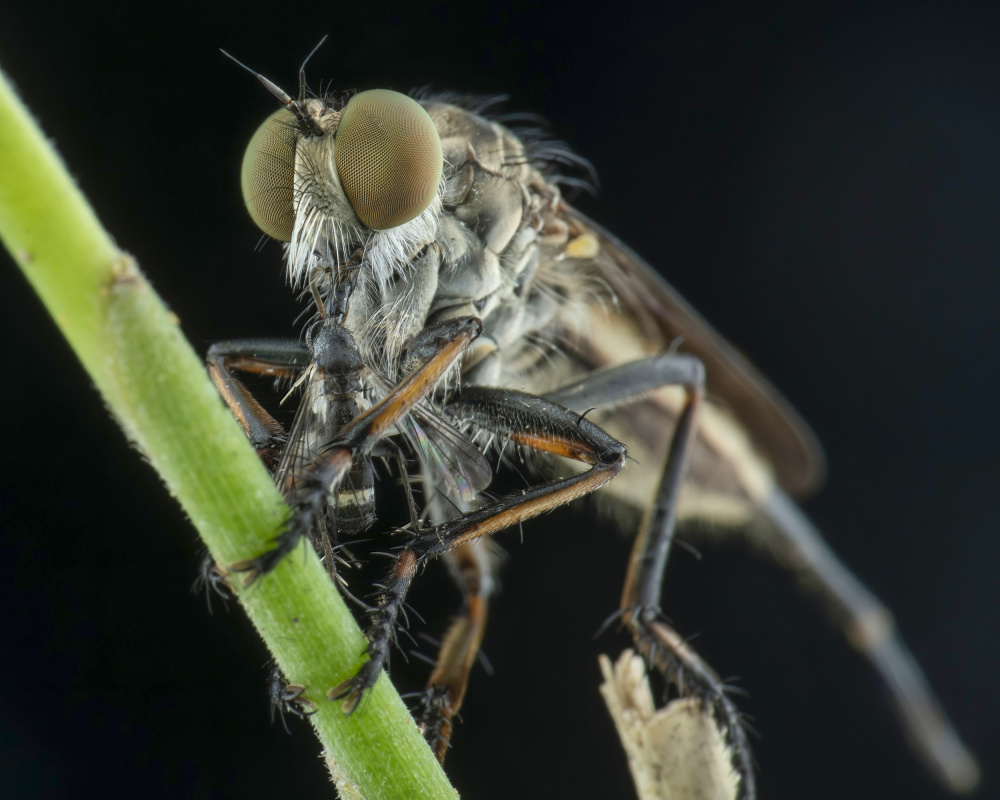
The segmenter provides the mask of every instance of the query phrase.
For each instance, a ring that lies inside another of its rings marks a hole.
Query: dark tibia
[[[472,668],[477,659],[488,616],[488,603],[493,591],[493,565],[488,541],[480,539],[457,548],[445,554],[450,573],[462,592],[463,600],[461,611],[454,619],[442,642],[435,666],[422,699],[418,723],[439,760],[443,762],[450,742],[453,720],[463,702]]]
[[[663,577],[673,538],[678,493],[683,482],[689,448],[696,434],[698,410],[702,400],[705,376],[701,361],[689,356],[665,354],[603,370],[552,392],[549,396],[579,409],[625,401],[666,385],[681,385],[686,391],[686,400],[677,422],[653,506],[634,544],[621,605],[623,618],[644,657],[680,695],[698,697],[711,712],[731,749],[733,765],[740,777],[740,798],[750,800],[757,795],[751,753],[738,711],[726,693],[726,687],[714,672],[661,617],[660,610]]]
[[[277,465],[285,439],[285,432],[279,423],[267,413],[246,388],[233,374],[234,370],[254,374],[281,377],[294,377],[308,364],[309,352],[304,345],[295,340],[249,339],[222,342],[211,345],[207,356],[208,368],[211,379],[267,467],[272,471]]]

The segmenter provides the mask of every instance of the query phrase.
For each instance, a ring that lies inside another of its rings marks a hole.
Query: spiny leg
[[[401,448],[393,442],[385,442],[387,446],[383,452],[379,452],[382,448],[375,448],[374,452],[388,461],[390,459],[394,460],[400,476],[400,482],[404,492],[410,524],[414,529],[418,524],[419,516],[411,482],[406,458]]]
[[[224,608],[228,608],[228,601],[233,598],[234,591],[232,586],[229,582],[226,572],[217,564],[210,552],[206,549],[202,558],[197,577],[191,588],[192,593],[204,593],[210,616],[213,612],[212,600],[213,595],[221,599]]]
[[[759,504],[768,523],[764,532],[759,525],[745,530],[757,538],[765,535],[781,561],[799,572],[804,582],[817,591],[826,602],[835,621],[845,632],[846,636],[871,662],[889,691],[907,736],[936,777],[953,792],[966,792],[974,788],[979,782],[979,769],[974,757],[963,744],[932,692],[919,666],[897,633],[891,614],[871,592],[839,561],[815,527],[794,503],[777,488]],[[551,398],[580,410],[637,395],[654,387],[670,368],[660,356],[608,369],[549,394]]]
[[[291,684],[286,679],[277,664],[273,662],[268,679],[271,714],[271,721],[273,725],[276,715],[280,716],[281,721],[286,733],[290,733],[284,714],[289,713],[303,719],[315,713],[317,709],[314,703],[305,696],[306,687],[300,684]]]
[[[462,608],[451,624],[441,644],[435,666],[422,699],[417,721],[440,762],[443,762],[449,748],[454,718],[463,703],[471,670],[477,659],[487,620],[489,600],[494,590],[493,570],[495,557],[491,554],[488,540],[478,539],[444,553],[448,569],[462,593]]]
[[[664,354],[603,370],[552,392],[547,395],[578,409],[625,401],[666,385],[679,385],[686,390],[685,401],[677,422],[655,500],[634,544],[621,603],[622,618],[632,634],[641,653],[682,696],[697,696],[706,704],[725,733],[741,783],[741,798],[755,798],[755,779],[750,751],[737,709],[728,696],[724,684],[717,675],[662,618],[660,607],[663,577],[674,533],[678,492],[682,484],[689,450],[697,429],[697,412],[703,396],[704,368],[699,360],[690,356]]]
[[[277,466],[286,440],[286,434],[282,426],[258,402],[238,378],[233,374],[234,370],[261,375],[290,378],[295,377],[308,362],[309,354],[307,348],[296,340],[276,339],[245,339],[219,342],[211,345],[206,357],[209,375],[221,396],[268,470],[273,472]],[[225,602],[231,597],[226,571],[215,562],[206,550],[194,588],[205,588],[210,614],[212,592]]]
[[[461,594],[462,602],[439,645],[434,668],[414,710],[414,717],[426,740],[442,765],[450,747],[454,720],[464,700],[472,668],[478,658],[488,616],[488,605],[495,588],[495,570],[499,555],[491,540],[480,538],[445,553],[443,557],[448,572]],[[460,485],[438,487],[433,463],[424,465],[423,483],[432,489],[426,498],[424,513],[430,525],[441,524],[457,514],[469,512],[476,508],[475,497],[464,493]],[[490,483],[474,483],[470,474],[470,484],[483,491]],[[468,470],[468,464],[462,463],[460,470]]]
[[[433,352],[382,400],[344,426],[330,443],[321,448],[317,456],[296,477],[295,495],[292,501],[292,515],[287,525],[275,539],[275,547],[254,558],[232,565],[231,570],[248,573],[247,585],[270,571],[296,546],[301,538],[309,535],[331,492],[335,492],[358,459],[369,456],[400,420],[434,389],[439,380],[450,370],[464,350],[481,332],[482,324],[477,317],[465,317],[444,322],[422,331],[420,343],[426,348],[432,340]]]
[[[343,711],[349,714],[356,709],[366,691],[374,685],[387,661],[399,614],[416,573],[426,562],[455,548],[561,506],[606,484],[621,470],[626,458],[625,447],[580,415],[541,398],[520,392],[484,387],[470,387],[459,392],[445,408],[448,412],[472,424],[475,429],[500,434],[513,442],[536,450],[566,457],[591,465],[590,469],[577,475],[521,490],[443,524],[416,533],[413,539],[400,553],[382,588],[367,631],[369,659],[354,676],[331,690],[327,695],[332,699],[344,698]],[[464,652],[474,652],[466,646]]]
[[[763,510],[771,524],[768,532],[779,559],[793,570],[824,600],[835,623],[842,628],[848,640],[869,659],[889,691],[899,718],[910,742],[935,776],[951,791],[961,793],[970,791],[978,785],[980,773],[975,758],[963,744],[934,695],[920,667],[897,632],[892,615],[881,603],[839,560],[822,538],[819,532],[792,501],[775,488],[763,502]]]
[[[259,339],[247,339],[216,343],[210,347],[207,356],[209,374],[223,399],[239,423],[261,459],[271,471],[276,467],[285,441],[285,430],[259,403],[233,373],[234,370],[261,375],[290,378],[297,376],[310,360],[307,346],[295,340]]]
[[[443,761],[447,751],[453,720],[463,701],[470,672],[476,660],[486,623],[489,599],[493,590],[493,575],[488,552],[466,552],[467,545],[447,553],[450,571],[463,594],[463,607],[444,638],[435,669],[422,699],[418,720],[438,758]],[[579,412],[595,407],[631,399],[663,386],[690,382],[700,369],[700,363],[689,356],[664,355],[640,360],[594,373],[546,394],[546,398]]]

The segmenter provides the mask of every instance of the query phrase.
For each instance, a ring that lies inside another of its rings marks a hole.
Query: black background
[[[218,338],[292,333],[297,307],[282,281],[278,246],[255,251],[259,236],[242,209],[237,175],[243,146],[274,100],[217,52],[223,46],[282,85],[293,88],[299,62],[324,32],[332,38],[311,64],[312,86],[407,89],[419,85],[512,95],[507,108],[539,113],[598,170],[602,191],[582,206],[645,256],[764,370],[813,424],[830,456],[830,481],[806,507],[844,558],[894,610],[903,632],[986,771],[981,797],[998,792],[997,721],[1000,434],[996,415],[1000,281],[1000,16],[989,2],[750,8],[743,4],[687,3],[677,6],[511,4],[371,6],[325,3],[159,5],[148,10],[14,1],[0,9],[0,59],[120,245],[135,254],[199,351]],[[187,594],[201,552],[195,533],[153,474],[129,448],[24,280],[5,257],[0,307],[6,380],[1,393],[6,451],[0,488],[0,793],[7,797],[51,798],[140,794],[147,797],[330,796],[312,735],[299,723],[290,737],[268,722],[263,648],[239,609],[208,616],[202,598]],[[485,646],[496,675],[476,672],[447,770],[466,798],[629,797],[624,759],[597,693],[597,652],[617,652],[621,640],[591,636],[616,604],[628,543],[584,509],[551,516],[502,541],[510,554]],[[911,756],[873,674],[786,575],[746,547],[706,544],[701,562],[679,548],[670,567],[666,610],[715,667],[751,693],[739,705],[753,717],[763,798],[944,797]],[[453,598],[440,567],[433,567],[413,600],[439,635]],[[418,685],[427,668],[396,658],[393,671],[408,685]]]

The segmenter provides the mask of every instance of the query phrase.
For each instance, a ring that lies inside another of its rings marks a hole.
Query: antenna
[[[287,108],[291,111],[298,120],[306,125],[314,133],[322,135],[322,131],[314,120],[307,115],[303,106],[304,96],[297,101],[272,81],[244,64],[225,50],[220,48],[220,52],[226,57],[258,79],[263,86]],[[300,70],[300,93],[301,95],[304,83],[304,71],[305,62]],[[314,53],[327,37],[325,36],[313,51]]]
[[[304,60],[299,71],[299,103],[305,102],[306,82],[305,69],[307,64],[315,54],[329,38],[329,34],[325,34]]]

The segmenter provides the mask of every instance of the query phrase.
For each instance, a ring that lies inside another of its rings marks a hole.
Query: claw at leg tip
[[[233,573],[244,573],[242,580],[242,586],[245,588],[250,586],[263,573],[256,559],[246,559],[232,563],[229,567],[229,571]]]
[[[355,686],[353,677],[344,681],[331,689],[327,693],[327,698],[330,700],[344,699],[341,709],[344,715],[351,715],[357,708],[364,694],[364,690]]]

